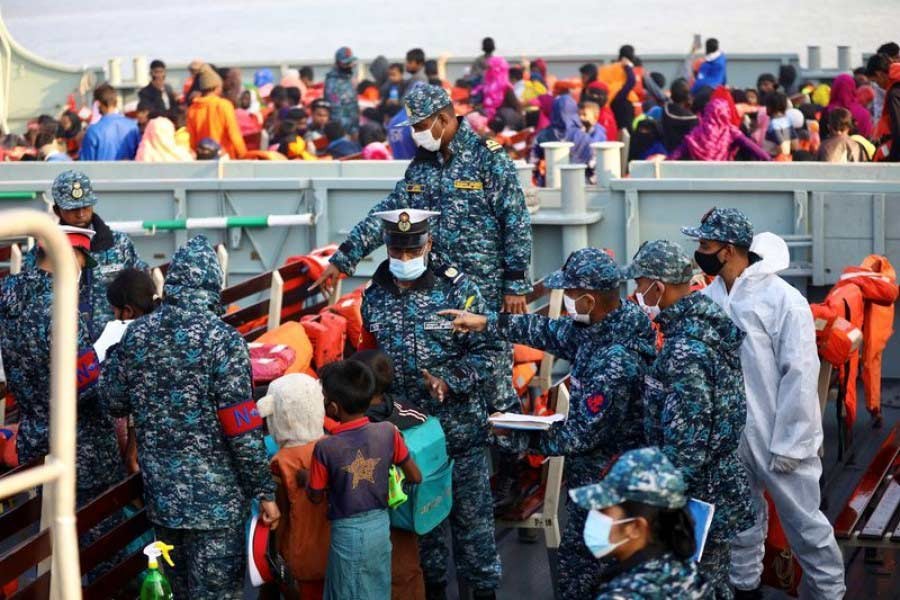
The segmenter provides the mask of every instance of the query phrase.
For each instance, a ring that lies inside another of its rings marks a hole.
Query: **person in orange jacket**
[[[202,96],[194,98],[187,112],[187,128],[191,141],[191,147],[195,150],[200,140],[209,137],[220,143],[224,151],[233,159],[241,158],[247,151],[236,117],[234,105],[229,101],[221,96],[223,80],[209,65],[203,65],[197,75]]]

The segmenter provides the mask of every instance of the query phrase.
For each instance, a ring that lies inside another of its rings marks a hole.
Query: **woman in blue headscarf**
[[[547,142],[563,141],[573,143],[569,155],[569,161],[573,164],[590,164],[594,158],[590,145],[591,139],[584,129],[580,118],[577,104],[570,94],[567,93],[559,96],[553,101],[550,126],[542,130],[536,137],[532,149],[530,162],[536,166],[536,181],[539,186],[545,185],[543,169],[544,152],[539,144]]]

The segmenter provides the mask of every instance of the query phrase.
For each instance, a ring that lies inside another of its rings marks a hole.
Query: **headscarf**
[[[388,68],[389,64],[387,58],[382,55],[378,55],[369,66],[368,70],[375,84],[379,89],[386,83],[388,74]]]
[[[826,84],[819,84],[814,88],[811,99],[816,104],[823,107],[828,105],[830,101],[830,96],[831,88]]]
[[[508,76],[509,65],[504,58],[497,56],[491,56],[485,60],[485,71],[483,75],[483,82],[472,91],[476,94],[480,93],[482,98],[482,111],[489,120],[493,118],[497,111],[502,105],[508,91],[513,89]]]
[[[744,134],[731,122],[730,108],[724,99],[712,99],[706,106],[701,116],[699,124],[686,135],[683,142],[687,147],[693,159],[699,161],[728,161],[733,159],[737,152],[735,141]]]
[[[533,103],[539,107],[540,113],[536,128],[536,132],[539,132],[549,127],[554,99],[554,97],[549,94],[543,94],[545,95],[538,96]]]
[[[531,63],[530,68],[530,78],[542,82],[546,87],[547,83],[547,65],[545,59],[538,58]]]
[[[145,162],[168,162],[193,161],[194,157],[189,151],[176,143],[174,126],[171,120],[165,117],[157,117],[148,122],[134,160]]]
[[[265,85],[274,84],[274,78],[273,74],[271,70],[267,68],[257,70],[254,74],[254,87],[260,88]]]
[[[567,94],[556,98],[553,102],[550,125],[558,141],[568,141],[574,144],[570,151],[570,162],[585,164],[589,163],[592,158],[591,139],[583,129],[577,105],[572,97]]]
[[[726,86],[718,86],[712,93],[709,100],[719,99],[724,100],[728,105],[731,123],[738,128],[741,123],[741,117],[737,110],[733,96]]]
[[[850,111],[855,122],[857,132],[864,137],[868,138],[872,133],[872,123],[870,113],[857,100],[856,96],[857,88],[854,78],[848,74],[841,74],[834,78],[831,89],[830,100],[825,111],[826,115],[832,110],[839,107]]]

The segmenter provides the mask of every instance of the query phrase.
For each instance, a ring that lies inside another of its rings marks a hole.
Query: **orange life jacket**
[[[305,330],[307,335],[312,342],[313,350],[313,359],[316,369],[320,369],[325,365],[343,358],[346,340],[347,322],[345,318],[335,313],[324,311],[317,315],[308,315],[303,317],[300,323]]]
[[[313,357],[313,346],[303,326],[295,321],[286,321],[276,328],[266,332],[254,341],[260,344],[285,345],[292,349],[295,354],[293,361],[288,364],[283,374],[304,373],[308,371]]]
[[[307,255],[290,256],[286,259],[285,264],[291,264],[297,262],[302,262],[309,268],[305,277],[286,281],[284,285],[284,291],[285,293],[309,282],[314,281],[320,277],[329,263],[330,258],[338,249],[338,244],[331,244],[315,249]]]
[[[358,350],[362,334],[363,324],[361,312],[362,299],[365,286],[361,286],[338,299],[333,305],[326,307],[323,311],[331,312],[340,315],[346,319],[346,326],[347,342],[353,350]]]
[[[833,306],[825,304],[811,304],[810,307],[813,314],[816,331],[816,341],[819,355],[824,360],[839,369],[852,357],[854,344],[859,342],[862,338],[862,332],[837,313]]]

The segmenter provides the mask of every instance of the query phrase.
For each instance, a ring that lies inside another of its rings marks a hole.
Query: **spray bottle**
[[[160,541],[155,541],[144,548],[143,552],[148,558],[148,572],[143,581],[140,596],[141,600],[172,600],[173,597],[169,581],[159,569],[158,559],[161,554],[169,566],[175,566],[168,553],[175,547]]]

